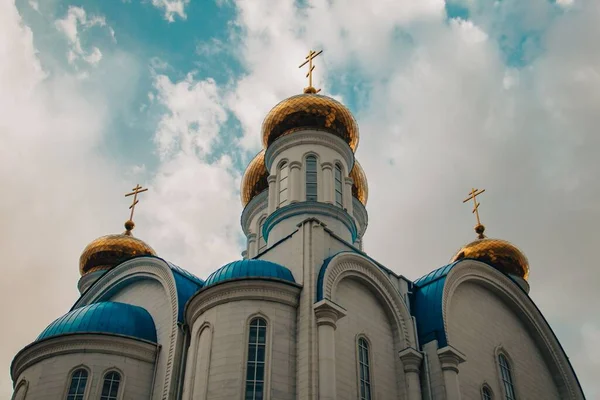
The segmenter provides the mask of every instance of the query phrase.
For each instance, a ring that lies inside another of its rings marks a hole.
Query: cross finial
[[[145,188],[143,189],[138,183],[135,188],[133,188],[131,193],[125,194],[125,198],[132,195],[134,196],[133,201],[129,208],[131,211],[129,220],[125,224],[126,231],[125,234],[127,235],[131,235],[131,232],[135,226],[134,221],[133,223],[133,218],[135,207],[139,202],[137,198],[138,194],[146,191],[149,189]]]
[[[473,212],[476,216],[477,225],[475,226],[475,230],[478,234],[478,238],[481,239],[485,238],[484,232],[485,228],[481,223],[478,210],[480,203],[478,203],[476,197],[486,191],[484,189],[480,190],[472,187],[469,197],[462,201],[465,203],[470,200],[473,200],[474,204]]]
[[[317,93],[321,91],[321,89],[314,89],[312,81],[312,73],[315,67],[312,62],[314,58],[315,58],[323,52],[323,50],[318,51],[310,50],[308,54],[305,58],[305,61],[298,67],[301,68],[307,64],[309,64],[309,68],[308,72],[306,76],[309,80],[309,84],[307,88],[304,89],[304,93]]]

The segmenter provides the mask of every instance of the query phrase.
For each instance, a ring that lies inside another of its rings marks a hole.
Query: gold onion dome
[[[326,131],[343,139],[351,148],[354,153],[359,143],[359,132],[357,124],[351,112],[341,103],[329,97],[317,94],[313,87],[307,87],[302,94],[293,96],[284,100],[275,106],[266,116],[262,126],[262,141],[265,149],[281,136],[306,128]]]
[[[268,188],[268,181],[267,179],[269,174],[264,163],[264,159],[265,151],[263,150],[257,154],[250,163],[247,168],[242,179],[240,191],[241,195],[242,203],[244,207],[257,195]]]
[[[476,230],[480,238],[466,245],[455,254],[451,261],[454,262],[463,259],[472,259],[483,262],[506,274],[514,275],[527,280],[529,275],[529,265],[526,256],[515,246],[507,241],[499,239],[488,238],[483,235],[483,225],[477,225]]]
[[[102,270],[108,270],[133,257],[138,256],[147,255],[156,256],[155,251],[147,244],[141,240],[132,236],[131,232],[135,225],[130,219],[125,224],[126,231],[121,234],[106,235],[96,239],[87,245],[80,257],[79,267],[80,273],[83,276],[92,272]]]
[[[361,166],[357,160],[355,160],[354,166],[349,176],[353,179],[352,194],[355,198],[357,198],[365,207],[368,199],[368,185],[366,176]]]

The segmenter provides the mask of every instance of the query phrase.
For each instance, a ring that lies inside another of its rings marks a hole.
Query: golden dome
[[[316,94],[307,89],[307,93],[290,97],[277,104],[267,115],[262,125],[263,145],[266,148],[278,138],[283,135],[290,133],[300,128],[310,128],[329,132],[343,139],[355,151],[358,145],[359,133],[357,124],[349,110],[339,102],[329,97]]]
[[[127,229],[125,233],[121,234],[106,235],[96,239],[87,245],[80,257],[79,269],[82,276],[95,271],[102,270],[108,270],[135,256],[146,255],[156,256],[155,252],[151,247],[141,240],[136,238],[131,235],[131,229],[133,229],[133,222],[127,220],[126,227]]]
[[[366,176],[361,166],[357,160],[355,160],[354,166],[349,176],[353,179],[352,193],[355,198],[357,198],[365,207],[368,199],[368,185]]]
[[[452,259],[453,262],[463,259],[472,259],[483,262],[506,274],[516,275],[527,281],[529,273],[529,265],[526,256],[514,245],[504,240],[487,238],[483,238],[472,242],[460,249]]]
[[[264,163],[264,158],[265,150],[261,150],[249,164],[243,176],[240,190],[242,202],[244,207],[257,195],[268,188],[268,183],[267,179],[269,174]]]

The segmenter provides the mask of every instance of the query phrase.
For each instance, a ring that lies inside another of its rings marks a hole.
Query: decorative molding
[[[269,215],[265,221],[264,228],[264,237],[268,239],[268,235],[275,225],[284,220],[294,216],[303,214],[315,216],[316,215],[322,215],[330,217],[340,221],[349,230],[353,242],[357,236],[357,227],[353,218],[343,209],[328,203],[311,201],[305,201],[296,203],[289,204],[277,210]]]
[[[335,331],[336,327],[336,324],[339,319],[343,317],[347,314],[345,309],[327,299],[323,299],[313,305],[313,309],[315,313],[316,320],[317,326],[323,325],[327,325],[332,326]]]
[[[450,370],[459,373],[458,365],[466,361],[466,355],[451,346],[447,346],[442,348],[437,351],[438,357],[440,361],[442,370]]]
[[[293,284],[259,279],[251,280],[237,280],[226,282],[205,288],[200,291],[189,300],[186,308],[185,315],[189,325],[193,325],[197,318],[210,309],[221,304],[237,301],[252,300],[270,301],[287,305],[291,307],[297,307],[300,293],[302,287]]]
[[[78,308],[95,302],[102,301],[103,297],[107,296],[125,286],[131,281],[142,279],[154,280],[162,285],[171,303],[171,314],[172,318],[168,344],[161,343],[166,352],[165,357],[161,357],[165,364],[165,376],[162,397],[167,399],[171,385],[178,332],[177,324],[179,303],[173,273],[165,261],[154,257],[139,257],[127,261],[109,271],[94,285],[89,288],[76,302],[72,309]]]
[[[243,231],[246,236],[251,232],[250,227],[252,221],[256,215],[263,211],[267,209],[268,203],[268,199],[269,189],[265,189],[260,193],[252,198],[246,206],[242,212],[240,220]],[[272,174],[273,180],[277,178]]]
[[[150,363],[154,363],[157,348],[156,344],[126,337],[116,335],[96,334],[69,334],[50,338],[39,342],[35,342],[21,351],[16,355],[11,368],[11,376],[14,381],[28,368],[46,359],[58,356],[70,354],[92,353],[107,354],[114,355],[120,357],[126,357]]]
[[[333,168],[333,164],[330,162],[324,162],[322,163],[321,164],[321,169],[323,170],[328,169],[332,170]]]
[[[388,307],[389,311],[393,318],[398,333],[402,342],[403,347],[416,347],[416,342],[415,333],[412,329],[412,318],[408,308],[401,295],[391,281],[380,268],[368,259],[361,255],[350,252],[343,252],[333,257],[327,266],[323,280],[323,299],[335,299],[335,291],[340,281],[348,277],[355,277],[364,282],[374,289],[377,295]]]
[[[420,368],[422,361],[424,357],[422,353],[411,347],[408,347],[398,353],[399,357],[403,364],[404,368],[404,372],[407,373],[411,372],[419,374],[420,372]]]
[[[528,295],[517,285],[502,273],[480,262],[473,260],[464,260],[455,266],[447,276],[442,301],[442,311],[444,327],[448,337],[448,343],[452,343],[447,324],[448,318],[448,312],[454,293],[462,283],[472,283],[482,286],[496,295],[516,312],[547,360],[552,360],[548,364],[563,399],[583,399],[584,397],[574,372],[565,353],[544,317]]]
[[[354,164],[354,154],[348,144],[342,139],[325,131],[320,131],[313,129],[306,129],[308,130],[296,131],[294,134],[281,136],[268,147],[265,153],[265,166],[269,172],[273,162],[280,153],[286,150],[303,144],[316,145],[320,145],[328,147],[339,153],[344,159],[350,171]]]
[[[289,168],[291,169],[295,168],[298,169],[302,169],[302,163],[299,161],[293,161],[289,163]]]

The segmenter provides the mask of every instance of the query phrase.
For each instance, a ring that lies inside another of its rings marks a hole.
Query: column
[[[423,358],[422,353],[412,348],[407,348],[399,352],[399,356],[403,364],[407,389],[407,400],[421,400],[420,368]]]
[[[290,171],[289,180],[288,186],[289,184],[290,195],[289,199],[291,204],[300,201],[301,191],[301,185],[302,181],[301,176],[301,169],[302,165],[299,161],[294,161],[289,164]]]
[[[320,301],[313,306],[315,314],[318,332],[318,362],[319,384],[319,400],[336,400],[335,343],[335,332],[337,320],[345,315],[345,310],[339,306],[325,299]]]
[[[444,379],[447,400],[460,400],[461,398],[458,374],[459,372],[458,365],[466,360],[466,356],[457,350],[450,346],[439,349],[437,352],[439,358]]]
[[[344,207],[351,216],[353,212],[352,195],[352,188],[353,182],[352,178],[348,177],[345,177],[344,180],[343,204]]]
[[[277,203],[276,205],[277,200],[276,179],[276,175],[269,175],[267,179],[268,183],[269,192],[268,195],[268,213],[269,215],[276,209]]]
[[[257,234],[253,233],[252,233],[248,235],[248,258],[252,258],[255,257],[258,253],[258,251]]]
[[[322,172],[322,187],[320,191],[320,196],[319,201],[326,202],[332,204],[333,202],[333,166],[330,162],[325,162],[321,164]]]

